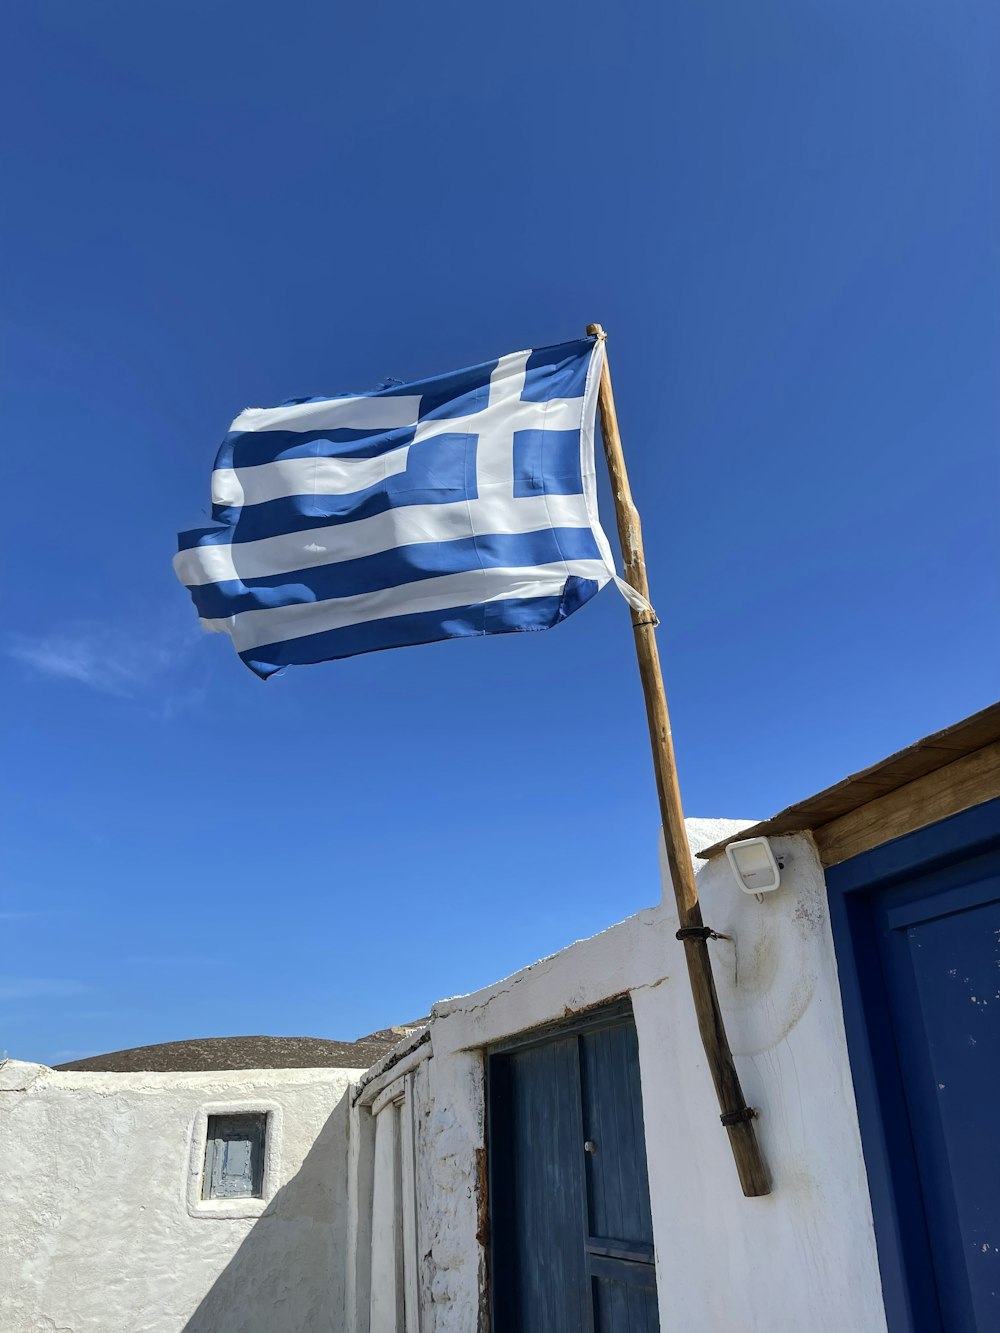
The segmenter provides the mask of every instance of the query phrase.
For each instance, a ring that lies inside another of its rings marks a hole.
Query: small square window
[[[207,1119],[207,1137],[202,1189],[202,1199],[262,1198],[263,1190],[267,1114],[240,1114],[236,1115],[209,1115]]]

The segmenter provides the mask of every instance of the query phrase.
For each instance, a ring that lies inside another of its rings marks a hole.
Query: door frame
[[[485,1048],[487,1073],[489,1069],[489,1057],[506,1054],[557,1039],[604,1026],[613,1026],[625,1019],[635,1020],[631,998],[626,995],[599,1002],[592,1007],[573,1015],[537,1026],[490,1044]]]
[[[486,1170],[487,1194],[484,1211],[488,1221],[488,1243],[484,1245],[487,1331],[495,1327],[493,1270],[494,1266],[494,1231],[493,1204],[495,1196],[493,1177],[495,1162],[492,1146],[493,1136],[490,1122],[492,1056],[501,1056],[553,1041],[606,1027],[617,1026],[624,1020],[636,1023],[630,994],[612,997],[574,1015],[537,1026],[488,1045],[484,1050],[484,1141],[486,1149]],[[654,1289],[659,1290],[655,1264],[642,1263],[641,1268],[650,1268]],[[593,1310],[588,1304],[591,1311],[588,1321],[588,1333],[593,1329]]]
[[[926,878],[973,859],[1000,851],[1000,797],[873,848],[825,871],[847,1042],[871,1200],[887,1323],[890,1333],[934,1333],[941,1328],[916,1158],[909,1130],[909,1120],[872,910],[875,893],[912,878]]]

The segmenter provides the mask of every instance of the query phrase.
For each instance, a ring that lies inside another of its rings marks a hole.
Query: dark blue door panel
[[[637,1265],[634,1272],[627,1281],[622,1279],[620,1269],[617,1277],[594,1277],[593,1282],[594,1312],[594,1333],[659,1333],[660,1327],[655,1282],[652,1265]]]
[[[493,1241],[494,1322],[498,1333],[582,1333],[589,1328],[586,1306],[588,1277],[582,1241],[585,1227],[585,1209],[580,1171],[582,1148],[579,1125],[577,1041],[575,1037],[492,1058],[490,1073],[491,1173],[491,1230]]]
[[[944,1326],[955,1333],[1000,1329],[1000,872],[985,875],[977,858],[969,881],[913,898],[914,884],[884,891],[877,896],[876,919],[920,1179]]]
[[[846,1024],[874,1213],[890,1333],[996,1333],[1000,1328],[1000,800],[993,800],[882,846],[826,871]]]
[[[600,1239],[627,1242],[633,1253],[622,1253],[622,1257],[653,1259],[653,1237],[649,1198],[637,1037],[634,1026],[629,1023],[580,1035],[581,1078],[584,1140],[588,1147],[586,1158],[589,1234],[589,1249]]]
[[[492,1301],[494,1333],[657,1333],[659,1327],[636,1031],[630,1014],[617,1010],[607,1017],[595,1016],[573,1029],[489,1056],[489,1127]]]

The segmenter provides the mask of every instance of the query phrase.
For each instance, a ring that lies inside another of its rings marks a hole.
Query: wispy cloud
[[[26,978],[0,977],[0,1000],[18,1000],[72,997],[87,993],[92,988],[76,980],[53,978]]]
[[[136,699],[155,687],[162,701],[157,711],[171,716],[184,709],[198,706],[205,697],[205,686],[178,680],[181,671],[187,663],[199,638],[176,618],[169,624],[152,626],[135,623],[127,626],[83,620],[40,635],[15,634],[8,640],[7,653],[36,674],[53,680],[72,681],[114,698]]]
[[[9,647],[10,655],[45,676],[75,681],[110,695],[132,697],[145,685],[175,668],[187,653],[190,645],[182,640],[169,641],[165,638],[139,637],[111,626],[86,624],[37,636],[15,635]]]

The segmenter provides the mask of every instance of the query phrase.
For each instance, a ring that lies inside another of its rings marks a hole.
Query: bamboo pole
[[[716,991],[702,915],[685,828],[664,686],[655,635],[655,616],[632,609],[631,614],[641,681],[646,707],[666,852],[682,933],[686,960],[699,1031],[716,1090],[723,1125],[727,1130],[743,1193],[750,1198],[770,1193],[769,1177],[754,1132],[753,1113],[747,1108],[731,1052]],[[603,439],[612,485],[626,580],[648,600],[648,587],[640,521],[630,490],[616,414],[608,361],[604,356],[599,389],[599,407]],[[603,341],[607,337],[599,323],[587,326],[587,334]]]

